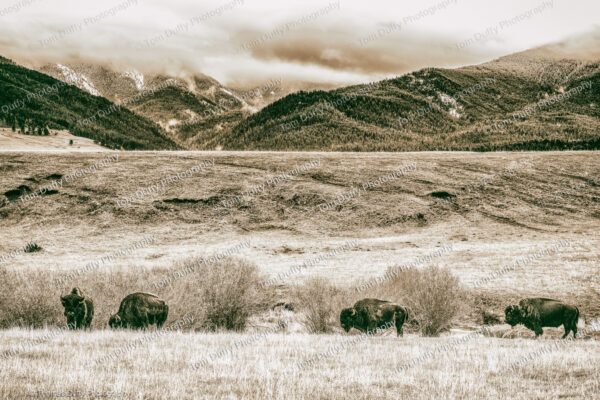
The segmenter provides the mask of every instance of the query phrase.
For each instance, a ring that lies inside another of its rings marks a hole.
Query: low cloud
[[[108,12],[128,0],[113,0],[109,3],[74,2],[66,0],[29,1],[0,16],[0,54],[30,66],[52,63],[90,62],[122,68],[134,68],[144,73],[157,72],[181,77],[203,73],[224,83],[251,86],[276,77],[284,77],[284,82],[311,82],[339,85],[372,81],[429,66],[450,67],[479,63],[550,42],[565,41],[550,51],[557,52],[570,51],[574,58],[598,54],[598,34],[585,34],[584,48],[580,40],[566,40],[569,36],[588,32],[598,27],[594,19],[600,10],[600,3],[589,1],[580,9],[555,1],[552,7],[523,23],[516,24],[460,50],[457,44],[539,4],[543,0],[513,0],[489,4],[474,0],[448,1],[431,13],[423,12],[445,0],[428,2],[383,0],[376,2],[358,3],[345,0],[309,0],[282,5],[271,1],[249,0],[205,1],[193,4],[185,0],[171,0],[168,4],[159,0],[135,1],[115,12]],[[76,32],[68,35],[66,29],[81,26]],[[98,16],[97,24],[84,22]],[[218,8],[230,3],[230,7],[217,12]],[[257,46],[243,46],[258,40]],[[141,46],[148,41],[153,46]]]

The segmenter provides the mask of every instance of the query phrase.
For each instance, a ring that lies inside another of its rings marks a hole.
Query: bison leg
[[[397,336],[403,336],[403,333],[402,324],[398,324],[398,322],[396,327],[397,331]]]
[[[574,332],[573,333],[573,338],[576,338],[577,330],[576,322],[575,324],[569,323],[567,323],[563,324],[563,325],[565,329],[565,332],[563,336],[562,337],[563,339],[567,337],[570,331]]]
[[[403,314],[396,313],[395,316],[395,324],[397,331],[397,336],[403,336],[403,324],[405,319],[405,315]]]
[[[157,328],[161,328],[163,325],[165,321],[167,316],[166,317],[166,312],[162,312],[157,318]]]
[[[534,330],[536,338],[537,338],[542,335],[543,335],[543,329],[541,327],[537,326],[536,326]]]
[[[149,320],[148,313],[145,311],[144,311],[140,313],[140,327],[143,329],[147,329],[149,325]]]

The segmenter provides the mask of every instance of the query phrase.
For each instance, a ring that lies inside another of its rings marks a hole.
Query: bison
[[[94,314],[93,300],[84,296],[79,288],[76,287],[72,289],[70,294],[61,297],[61,302],[65,310],[64,314],[67,319],[67,326],[71,329],[82,329],[89,328]]]
[[[136,329],[145,328],[154,323],[159,329],[163,325],[167,318],[168,312],[168,307],[166,303],[155,295],[148,293],[138,293],[130,294],[123,299],[117,313],[112,315],[109,320],[109,326],[112,328],[134,328]]]
[[[352,308],[346,308],[341,311],[340,318],[340,322],[343,329],[347,332],[353,327],[363,332],[370,332],[392,322],[396,327],[398,337],[403,335],[402,327],[408,316],[407,309],[399,305],[387,301],[367,298],[356,302]]]
[[[575,339],[577,332],[577,324],[579,316],[579,311],[577,307],[566,304],[556,300],[544,298],[530,298],[519,301],[519,305],[510,305],[505,310],[505,321],[513,327],[520,323],[535,332],[536,338],[543,334],[543,327],[555,327],[564,326],[565,332],[562,338],[566,338],[571,330]]]

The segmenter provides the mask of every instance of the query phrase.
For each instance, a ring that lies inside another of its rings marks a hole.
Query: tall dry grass
[[[124,393],[122,399],[340,399],[506,399],[594,399],[599,393],[597,367],[600,363],[600,341],[567,342],[551,351],[540,351],[554,344],[554,340],[505,339],[477,337],[458,343],[454,337],[424,338],[408,335],[403,338],[393,336],[375,337],[353,343],[357,336],[348,335],[270,334],[260,338],[240,333],[191,333],[171,332],[97,365],[94,361],[147,335],[140,331],[68,332],[37,344],[3,361],[0,370],[0,398],[20,399],[35,391],[56,392],[76,391]],[[0,352],[43,336],[47,331],[15,329],[3,332]],[[509,368],[515,362],[535,352],[541,352],[514,371]],[[300,371],[295,370],[296,364],[319,355],[324,356]],[[209,357],[210,362],[198,369],[191,368],[191,364]],[[414,361],[415,365],[398,374],[395,369]],[[349,345],[336,352],[344,343]]]

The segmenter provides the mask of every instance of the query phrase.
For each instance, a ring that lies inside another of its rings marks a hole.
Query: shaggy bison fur
[[[158,328],[162,327],[168,316],[168,307],[166,303],[155,295],[147,293],[141,293],[137,292],[129,295],[124,298],[121,303],[118,312],[110,317],[109,324],[111,328],[132,328],[136,329],[145,328],[155,323]]]
[[[528,298],[520,301],[518,305],[510,305],[505,310],[505,322],[514,327],[516,324],[522,324],[531,330],[535,332],[536,338],[544,333],[542,327],[558,327],[563,324],[565,331],[563,338],[565,338],[572,330],[574,339],[577,333],[577,324],[579,317],[579,311],[577,307],[566,304],[556,300],[544,298]]]
[[[367,298],[356,302],[352,308],[343,309],[340,315],[340,322],[343,329],[347,332],[353,327],[363,332],[371,332],[391,322],[395,325],[398,337],[403,335],[402,327],[408,316],[407,309],[399,305],[382,300]]]
[[[65,310],[64,314],[67,319],[67,324],[70,329],[82,329],[89,328],[94,314],[93,300],[84,296],[79,288],[76,287],[72,289],[70,294],[61,297],[61,302]]]

